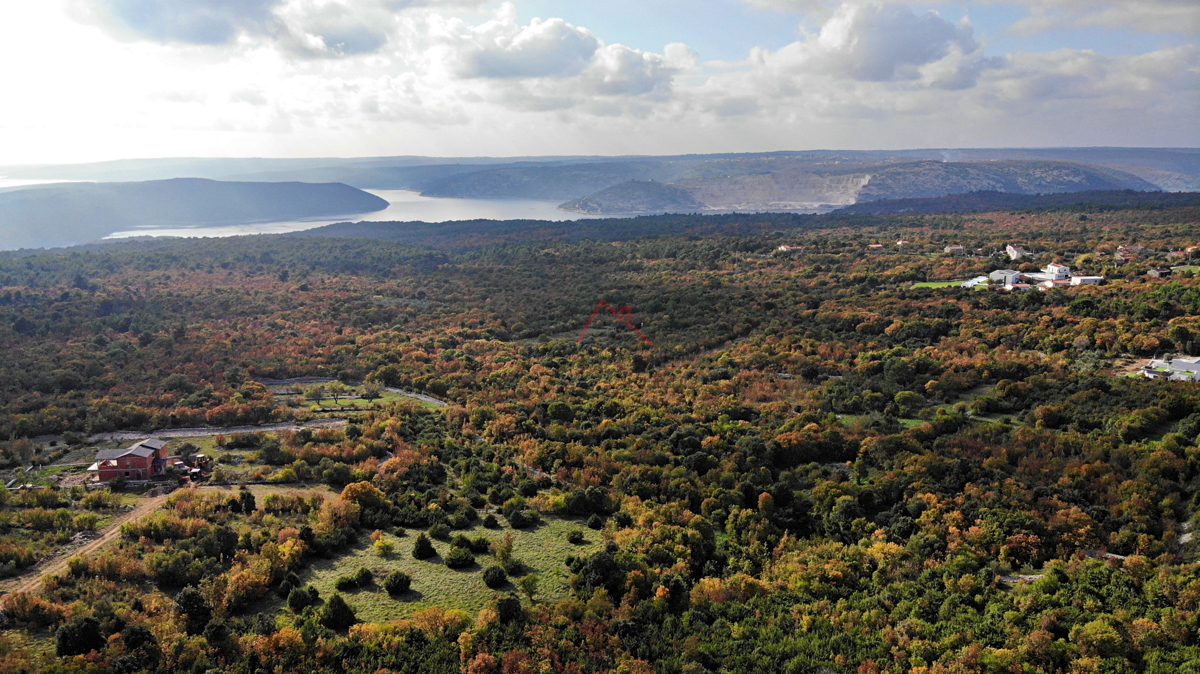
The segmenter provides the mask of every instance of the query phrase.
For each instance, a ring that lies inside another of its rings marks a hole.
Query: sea
[[[421,221],[430,223],[480,219],[506,220],[521,219],[560,221],[609,216],[593,216],[563,211],[556,208],[561,201],[550,201],[519,199],[479,199],[422,197],[418,192],[402,190],[364,190],[389,202],[389,206],[382,211],[299,220],[273,221],[233,225],[209,226],[182,228],[158,228],[136,229],[116,232],[105,238],[112,239],[145,236],[195,237],[218,237],[289,232],[311,229],[335,223],[368,221],[375,222],[402,222]]]

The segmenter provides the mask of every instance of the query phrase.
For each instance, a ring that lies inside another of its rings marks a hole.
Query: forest
[[[789,673],[881,674],[1200,673],[1200,419],[1199,384],[1141,377],[1136,368],[1148,358],[1200,356],[1200,284],[1188,248],[1200,245],[1200,207],[1060,207],[972,214],[680,216],[632,219],[623,226],[473,222],[451,226],[345,225],[303,235],[139,241],[0,255],[0,461],[19,483],[70,471],[116,432],[294,423],[299,430],[221,433],[193,444],[216,458],[213,484],[154,495],[118,483],[97,489],[40,482],[0,494],[0,672],[462,673],[619,672],[624,674]],[[1031,272],[1053,261],[1106,279],[1099,285],[1028,291],[914,285],[969,278],[1006,267]],[[579,334],[598,300],[629,308],[647,343],[604,311],[581,342]],[[114,531],[108,544],[76,555],[73,541]],[[274,382],[305,377],[327,383],[286,391]],[[1136,243],[1145,251],[1120,265],[1113,252]],[[1003,252],[1021,243],[1034,257],[1013,261]],[[55,554],[66,564],[31,583]]]

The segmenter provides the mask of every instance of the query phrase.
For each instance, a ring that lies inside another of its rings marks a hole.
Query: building
[[[1021,245],[1009,244],[1005,250],[1006,254],[1014,261],[1020,259],[1029,255],[1029,254]]]
[[[1123,245],[1119,246],[1114,254],[1114,259],[1119,265],[1129,261],[1135,260],[1145,251],[1145,247],[1135,244],[1133,245]]]
[[[1170,276],[1173,271],[1169,268],[1156,268],[1148,271],[1146,275],[1155,278],[1165,278]]]
[[[902,247],[906,245],[908,245],[909,242],[905,240],[901,239],[896,241],[896,246],[898,247]]]
[[[1028,278],[1039,281],[1058,281],[1067,280],[1071,278],[1070,268],[1064,265],[1056,263],[1052,263],[1043,268],[1041,272],[1037,272],[1025,274]]]
[[[882,250],[884,246],[881,244],[870,244],[866,247],[870,250]]]
[[[1099,284],[1104,280],[1104,276],[1072,276],[1070,279],[1070,285],[1074,286],[1085,285],[1095,285]]]
[[[779,252],[787,254],[797,253],[803,251],[803,246],[798,246],[780,245],[776,250]]]
[[[1160,360],[1152,360],[1140,370],[1146,378],[1156,379],[1164,378],[1176,381],[1200,381],[1200,360],[1190,359],[1167,358]]]
[[[170,459],[179,457],[167,457],[166,452],[166,442],[161,440],[145,440],[123,449],[103,450],[97,452],[95,463],[87,470],[97,474],[97,479],[103,483],[120,477],[132,481],[147,480],[159,475],[163,475]]]
[[[989,281],[989,276],[978,276],[962,283],[960,287],[967,288],[974,288],[974,287],[987,284]]]
[[[965,248],[960,245],[952,245],[944,247],[944,253],[953,256],[961,256],[965,255]]]
[[[1009,269],[995,270],[989,276],[990,279],[1005,286],[1010,286],[1018,280],[1021,274],[1017,271]]]

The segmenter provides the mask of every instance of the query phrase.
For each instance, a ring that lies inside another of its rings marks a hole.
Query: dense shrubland
[[[0,431],[10,463],[40,434],[276,420],[293,415],[255,377],[325,376],[423,391],[451,402],[442,411],[393,400],[356,413],[344,429],[230,436],[223,443],[246,454],[265,480],[325,482],[341,495],[192,489],[173,494],[162,511],[122,528],[119,544],[49,580],[41,594],[4,597],[6,627],[43,634],[59,630],[60,657],[8,642],[0,669],[60,667],[62,671],[290,671],[956,672],[1177,672],[1200,664],[1200,561],[1185,532],[1200,509],[1200,388],[1112,375],[1119,357],[1200,352],[1200,285],[1189,278],[1149,282],[1140,273],[1164,258],[1114,268],[1101,253],[1125,242],[1165,251],[1197,242],[1195,210],[1044,213],[809,220],[738,236],[530,243],[436,251],[377,241],[263,238],[246,241],[157,242],[0,258],[0,345],[4,350]],[[450,605],[403,612],[386,625],[359,622],[356,592],[380,591],[401,607],[422,576],[348,572],[325,597],[309,583],[311,566],[369,540],[380,559],[408,528],[421,562],[457,568],[493,599],[476,615]],[[1116,277],[1107,285],[1031,294],[909,288],[911,281],[965,277],[1008,265],[1006,260],[938,255],[950,242],[988,251],[1017,240],[1081,270]],[[6,546],[67,534],[109,498],[45,490],[11,496],[2,513]],[[535,529],[554,517],[576,520],[570,543],[604,542],[561,561],[572,576],[569,599],[539,600],[538,580],[512,551],[511,530]],[[634,318],[655,344],[646,347],[612,318],[602,318],[582,346],[573,339],[598,298],[635,307]],[[866,243],[909,240],[902,253],[867,253]],[[98,643],[104,647],[76,655],[69,643]],[[804,245],[798,255],[773,252],[780,243]]]

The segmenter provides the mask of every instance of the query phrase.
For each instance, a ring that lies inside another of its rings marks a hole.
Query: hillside
[[[633,180],[611,187],[585,198],[570,201],[559,206],[562,210],[589,214],[614,213],[696,212],[705,209],[705,205],[693,197],[689,190],[673,185],[666,185],[653,180],[645,181]]]
[[[940,197],[885,200],[866,202],[840,208],[834,213],[882,215],[918,213],[960,213],[1036,209],[1066,209],[1084,211],[1112,210],[1122,208],[1171,208],[1200,206],[1200,193],[1141,192],[1130,190],[1117,191],[1095,191],[1029,195],[984,191]]]
[[[271,183],[237,183],[188,178],[134,183],[85,183],[50,185],[0,192],[0,249],[13,249],[64,246],[97,240],[118,231],[143,228],[224,225],[354,214],[377,211],[388,207],[385,200],[344,184]]]

